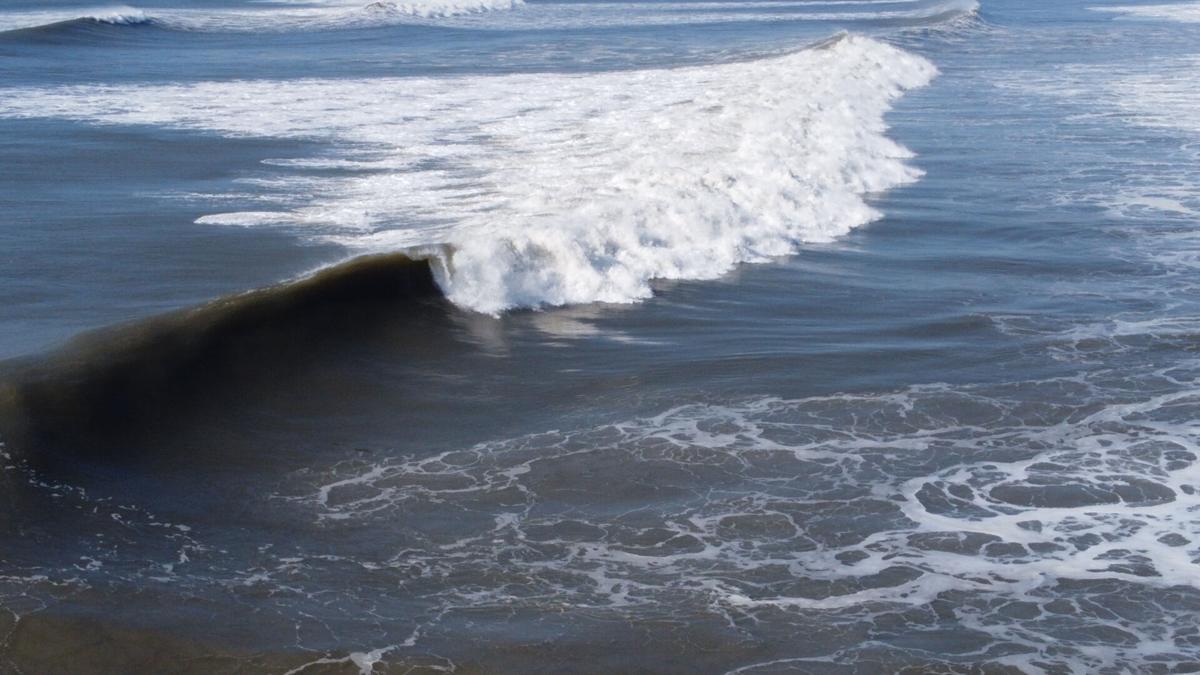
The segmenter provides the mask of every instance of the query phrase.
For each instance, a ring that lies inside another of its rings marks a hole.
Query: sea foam
[[[1200,2],[1151,5],[1137,5],[1102,7],[1092,7],[1093,11],[1119,14],[1131,17],[1147,19],[1160,19],[1188,23],[1200,22]]]
[[[1109,214],[1122,218],[1168,220],[1192,224],[1200,214],[1200,175],[1197,170],[1200,158],[1200,110],[1195,94],[1200,85],[1200,54],[1132,60],[1116,64],[1067,64],[1050,73],[1018,72],[998,80],[997,84],[1022,96],[1035,94],[1065,105],[1063,115],[1076,120],[1112,120],[1151,131],[1172,149],[1158,153],[1152,160],[1131,158],[1126,147],[1119,145],[1104,159],[1108,164],[1126,168],[1106,181],[1091,178],[1084,193],[1062,193],[1055,198],[1065,203],[1086,202],[1102,206]],[[1156,257],[1184,252],[1193,256],[1194,247],[1155,245]],[[1113,133],[1107,129],[1093,133]]]
[[[515,607],[532,595],[622,616],[683,602],[729,620],[731,627],[835,621],[865,625],[882,636],[896,627],[927,637],[962,636],[972,659],[993,659],[1017,672],[1128,672],[1141,663],[1178,661],[1193,648],[1189,593],[1199,585],[1196,558],[1200,431],[1196,425],[1195,362],[1186,366],[1124,380],[1106,374],[983,386],[923,385],[900,391],[678,406],[656,415],[571,431],[554,431],[429,454],[382,460],[349,458],[330,468],[295,475],[305,489],[281,496],[310,509],[319,523],[390,524],[435,516],[449,508],[478,517],[474,533],[404,550],[402,564],[425,580],[472,574],[491,579],[501,565],[522,580],[520,596],[507,584],[450,587],[439,599],[454,607]],[[908,611],[935,615],[909,623]],[[909,650],[918,637],[891,644]],[[622,476],[654,476],[639,484]],[[749,666],[742,672],[784,672]],[[852,662],[853,648],[836,655]]]
[[[289,195],[295,208],[273,213],[212,214],[203,223],[286,226],[306,237],[338,242],[356,253],[410,250],[432,257],[444,292],[458,305],[488,314],[514,308],[594,302],[630,302],[650,297],[652,279],[711,279],[739,264],[790,254],[805,242],[827,242],[878,217],[867,195],[915,181],[921,173],[904,162],[912,154],[885,136],[884,114],[903,91],[926,84],[937,72],[927,60],[865,37],[843,37],[817,48],[760,60],[699,67],[591,74],[533,74],[432,78],[218,82],[161,86],[89,86],[13,89],[0,92],[0,116],[53,116],[109,124],[150,124],[244,136],[327,140],[336,166],[355,166],[333,178],[278,164],[280,175],[257,189]]]

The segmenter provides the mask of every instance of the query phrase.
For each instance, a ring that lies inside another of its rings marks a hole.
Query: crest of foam
[[[1189,134],[1200,136],[1200,108],[1195,95],[1200,83],[1200,56],[1195,55],[1187,57],[1155,61],[1152,66],[1112,79],[1107,88],[1115,105],[1128,115],[1128,120],[1143,126],[1181,130]],[[1200,21],[1200,4],[1197,4],[1195,20]]]
[[[283,212],[208,216],[204,222],[285,226],[365,252],[430,245],[444,290],[456,304],[490,314],[515,307],[594,302],[629,302],[649,297],[651,279],[712,279],[735,265],[792,253],[801,243],[828,241],[876,218],[865,196],[915,180],[920,173],[903,162],[912,155],[886,137],[883,116],[902,91],[926,84],[937,71],[928,61],[870,39],[848,37],[819,48],[767,59],[702,67],[577,75],[547,74],[442,78],[218,82],[163,86],[92,86],[9,90],[0,95],[0,116],[57,116],[103,123],[150,124],[212,131],[227,135],[326,139],[336,149],[330,165],[341,170],[338,178],[306,174],[304,163],[279,166],[282,175],[261,188],[291,196],[295,208]]]
[[[121,7],[108,10],[103,10],[91,13],[81,18],[87,18],[102,23],[106,23],[116,25],[133,25],[145,23],[149,20],[145,13],[142,10],[128,7]]]

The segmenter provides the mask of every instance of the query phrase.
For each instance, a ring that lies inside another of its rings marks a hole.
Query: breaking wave
[[[96,10],[82,14],[63,12],[0,13],[0,33],[12,31],[66,29],[82,26],[104,25],[109,26],[134,26],[150,24],[154,21],[143,10],[126,7]]]
[[[402,251],[432,260],[441,289],[457,305],[493,315],[512,308],[599,302],[631,302],[650,297],[652,279],[713,279],[736,265],[791,254],[805,242],[827,242],[879,217],[867,202],[869,195],[917,180],[921,172],[905,163],[912,153],[887,138],[884,115],[903,92],[927,84],[937,71],[927,60],[874,40],[843,35],[814,48],[771,58],[711,66],[578,75],[561,74],[349,80],[245,81],[159,86],[91,86],[13,89],[0,92],[0,116],[57,117],[107,124],[149,124],[214,132],[229,136],[304,138],[328,142],[332,156],[277,162],[281,174],[260,188],[291,202],[289,210],[208,215],[200,222],[221,225],[285,227],[307,238],[337,242],[356,254]]]

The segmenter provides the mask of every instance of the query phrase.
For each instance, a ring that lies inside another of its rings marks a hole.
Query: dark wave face
[[[424,326],[428,315],[447,311],[427,262],[397,254],[362,257],[318,272],[306,278],[213,301],[201,306],[83,334],[49,356],[19,362],[6,373],[0,419],[4,420],[5,438],[13,448],[55,448],[68,450],[72,461],[77,455],[117,462],[133,459],[125,445],[149,434],[170,432],[207,401],[241,388],[261,386],[304,367],[304,363],[370,334],[392,316]]]
[[[0,672],[530,673],[1191,672],[1200,667],[1194,617],[1200,608],[1200,428],[1199,293],[1200,26],[1191,3],[719,0],[629,2],[468,0],[260,2],[171,0],[103,11],[60,0],[12,0],[0,13]]]

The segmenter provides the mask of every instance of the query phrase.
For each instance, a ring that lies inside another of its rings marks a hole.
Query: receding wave
[[[339,243],[354,253],[411,252],[432,257],[439,285],[454,303],[486,314],[513,308],[596,302],[633,302],[649,297],[652,279],[713,279],[740,263],[765,261],[795,252],[804,243],[829,241],[877,218],[868,195],[915,181],[921,172],[906,163],[912,153],[887,138],[884,115],[902,92],[928,83],[937,71],[927,60],[871,39],[846,35],[816,48],[770,58],[700,67],[591,74],[533,74],[465,77],[214,82],[180,85],[29,88],[0,91],[0,116],[59,117],[108,124],[150,124],[243,137],[301,138],[326,141],[335,154],[287,164],[263,188],[295,206],[283,211],[208,215],[200,221],[216,225],[285,227],[303,237]]]
[[[433,280],[429,262],[395,254],[361,257],[293,281],[221,299],[196,307],[81,335],[55,353],[24,363],[9,363],[0,385],[0,424],[5,440],[20,446],[56,447],[86,438],[72,447],[101,452],[107,439],[121,439],[128,432],[154,431],[157,424],[168,424],[200,403],[206,392],[225,392],[259,378],[279,381],[282,372],[312,358],[320,347],[362,337],[380,317],[399,316],[412,323],[424,313],[444,314],[445,303]]]

